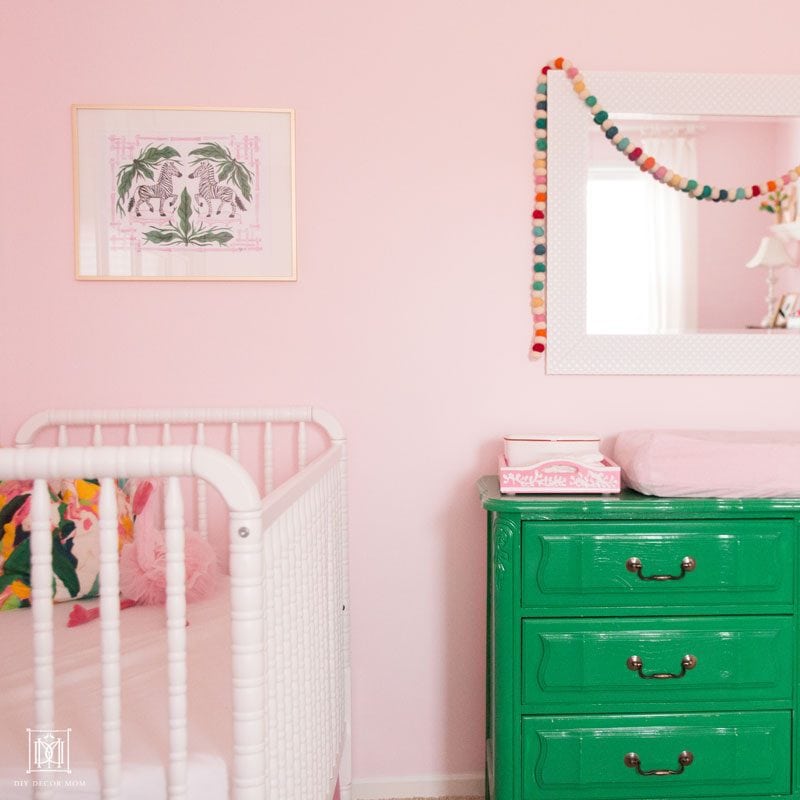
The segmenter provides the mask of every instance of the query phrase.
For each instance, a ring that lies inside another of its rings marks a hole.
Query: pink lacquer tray
[[[616,493],[620,491],[621,481],[621,472],[619,467],[607,457],[595,464],[588,464],[562,459],[547,460],[527,466],[509,467],[504,455],[500,455],[498,474],[501,492],[506,494],[549,493]]]

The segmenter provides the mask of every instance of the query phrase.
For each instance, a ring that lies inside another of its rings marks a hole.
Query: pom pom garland
[[[536,241],[534,249],[535,261],[533,267],[534,277],[531,293],[531,306],[533,313],[533,339],[530,351],[531,358],[538,359],[544,354],[546,342],[545,293],[546,289],[546,248],[540,243],[546,236],[546,207],[547,109],[548,75],[551,70],[560,70],[572,84],[572,88],[588,109],[595,123],[612,146],[646,173],[664,185],[700,200],[715,202],[736,202],[766,195],[798,180],[800,173],[800,164],[794,167],[778,178],[748,187],[724,188],[714,187],[678,175],[646,153],[626,136],[587,88],[584,76],[569,61],[559,56],[543,67],[537,81],[535,112],[535,156],[534,169],[536,192],[533,215]]]

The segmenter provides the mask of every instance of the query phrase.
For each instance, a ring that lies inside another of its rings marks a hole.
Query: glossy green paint
[[[488,513],[487,698],[487,795],[494,800],[663,800],[673,797],[729,800],[800,799],[798,785],[797,642],[797,540],[800,499],[738,500],[648,498],[629,491],[614,496],[500,496],[495,476],[480,481],[481,498]],[[643,769],[677,768],[677,754],[691,744],[702,752],[682,775],[644,777],[622,762],[628,741],[638,743]],[[640,558],[643,575],[680,573],[679,563],[686,555],[696,559],[696,568],[677,581],[644,582],[624,567],[628,557]],[[680,673],[681,659],[689,652],[697,657],[697,665],[680,679],[645,680],[626,666],[629,655],[641,656],[644,672]]]
[[[787,795],[790,791],[790,736],[791,715],[788,711],[719,714],[629,715],[570,717],[523,717],[522,722],[523,758],[523,800],[643,800],[667,798],[714,798],[732,795]],[[632,751],[640,757],[642,771],[679,769],[678,756],[683,751],[690,751],[695,759],[678,775],[644,776],[624,764],[624,756]]]
[[[665,606],[692,609],[714,605],[741,608],[742,595],[746,596],[749,613],[761,613],[766,609],[791,610],[794,590],[794,521],[783,519],[730,519],[722,521],[676,520],[663,521],[637,520],[611,520],[600,522],[525,522],[522,527],[522,604],[537,608],[537,613],[561,615],[566,604],[581,613],[601,612],[622,613],[624,609],[640,614],[642,608]],[[646,581],[625,569],[628,558],[635,557],[642,561],[642,576],[663,575],[680,576],[683,557],[693,557],[696,567],[678,580]]]
[[[673,701],[684,710],[703,710],[710,701],[725,703],[728,708],[790,706],[792,699],[792,676],[785,664],[791,664],[794,645],[792,619],[784,616],[731,617],[563,619],[523,619],[522,624],[521,702],[527,713],[584,713],[598,711],[619,712],[650,709]],[[642,673],[682,676],[673,678],[643,678],[627,666],[630,656],[639,656],[643,662]],[[696,665],[682,672],[681,661],[686,654],[694,656]]]

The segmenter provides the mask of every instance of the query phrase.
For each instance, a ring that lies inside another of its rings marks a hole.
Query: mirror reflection
[[[753,332],[760,329],[780,335],[800,332],[800,229],[794,185],[766,197],[733,203],[701,201],[659,183],[623,156],[593,126],[589,133],[589,158],[587,190],[587,334],[635,334],[705,332]],[[774,179],[800,164],[800,117],[671,116],[615,114],[622,131],[658,161],[679,174],[719,187],[749,186]]]

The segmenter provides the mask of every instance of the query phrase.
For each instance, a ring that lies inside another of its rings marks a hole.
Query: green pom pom
[[[687,184],[686,188],[683,190],[687,192],[691,192],[693,191],[697,188],[698,184],[697,180],[691,179],[690,179]]]
[[[590,95],[586,98],[585,102],[587,106],[592,107],[596,105],[597,101],[596,97]]]
[[[545,263],[544,263],[538,262],[540,263],[534,263],[533,268],[534,272],[538,273],[542,273],[546,272],[546,267]]]
[[[542,151],[547,150],[547,140],[542,138],[543,139],[537,139],[536,142],[536,149]]]
[[[541,119],[537,119],[535,124],[536,128],[541,129],[546,129],[547,127],[547,120],[544,118],[539,118]]]
[[[533,235],[538,236],[543,236],[546,230],[542,227],[538,227],[538,226],[533,228]]]
[[[594,122],[599,125],[600,124],[608,119],[608,113],[604,110],[597,113],[594,117]]]
[[[542,281],[534,281],[532,284],[532,289],[540,291],[544,289],[544,282]]]

